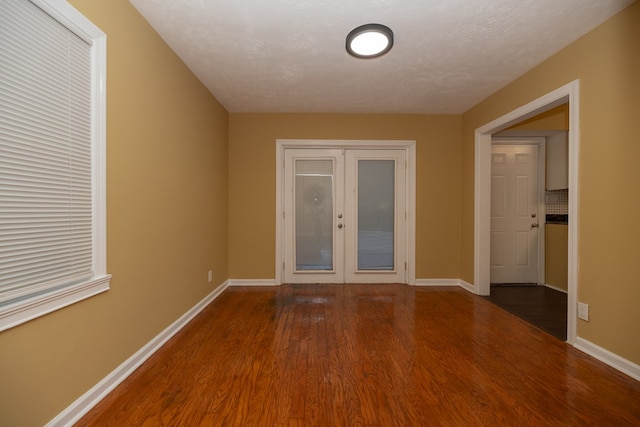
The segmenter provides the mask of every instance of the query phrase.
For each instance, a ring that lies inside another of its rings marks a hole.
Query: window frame
[[[93,238],[92,257],[94,276],[90,279],[76,284],[72,284],[0,306],[0,332],[106,291],[110,288],[111,275],[106,273],[106,104],[106,34],[64,0],[28,0],[90,45],[92,85],[91,90],[91,120],[92,178]]]

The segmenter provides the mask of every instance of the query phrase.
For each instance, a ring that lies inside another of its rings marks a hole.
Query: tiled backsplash
[[[568,214],[568,189],[561,189],[559,190],[547,190],[545,193],[545,201],[546,205],[545,214]]]

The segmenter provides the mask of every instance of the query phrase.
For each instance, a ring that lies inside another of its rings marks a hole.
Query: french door
[[[286,149],[284,157],[284,283],[406,283],[406,172],[405,151],[389,149]]]

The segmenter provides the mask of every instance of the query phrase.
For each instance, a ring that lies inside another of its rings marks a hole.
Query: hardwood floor
[[[563,341],[567,340],[567,294],[544,286],[530,285],[509,285],[505,286],[497,285],[491,285],[490,296],[484,297],[489,301],[543,330]]]
[[[490,425],[521,426],[636,426],[640,425],[640,383],[626,376],[478,297],[458,288],[420,288],[403,285],[287,285],[271,288],[229,288],[80,421],[76,426],[485,426]]]

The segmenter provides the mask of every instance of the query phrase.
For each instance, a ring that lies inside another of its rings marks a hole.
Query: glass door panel
[[[339,283],[344,281],[344,263],[343,258],[344,236],[342,219],[344,178],[344,162],[342,149],[291,149],[285,151],[284,179],[284,202],[283,221],[285,233],[284,260],[282,267],[285,283]]]
[[[306,271],[319,270],[329,271],[334,269],[333,258],[333,246],[334,176],[334,165],[332,160],[296,159],[295,164],[295,267],[298,271],[302,270]]]
[[[406,195],[405,150],[376,150],[362,149],[360,150],[346,150],[345,158],[345,282],[350,283],[402,283],[406,281],[405,237],[406,227]]]
[[[394,270],[395,224],[395,160],[358,160],[357,197],[357,270]]]

